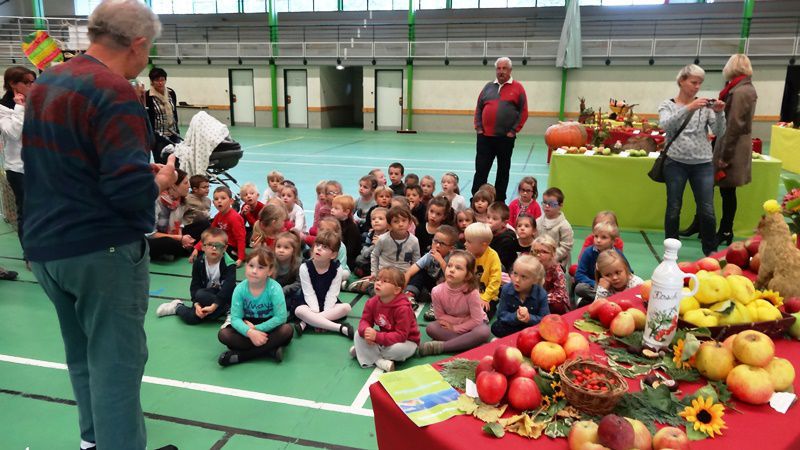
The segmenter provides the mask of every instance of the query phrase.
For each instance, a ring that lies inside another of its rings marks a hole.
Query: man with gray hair
[[[23,159],[26,170],[25,189],[24,245],[35,276],[55,307],[64,343],[68,370],[79,413],[81,449],[143,450],[146,446],[146,433],[140,398],[141,382],[147,355],[144,321],[149,295],[149,258],[145,234],[154,228],[154,204],[159,193],[177,181],[173,158],[164,166],[149,165],[152,136],[146,112],[129,81],[147,66],[149,51],[161,28],[158,17],[140,0],[105,0],[90,14],[88,28],[90,45],[86,53],[45,71],[30,91],[23,129]]]
[[[486,183],[495,158],[497,158],[498,166],[495,184],[497,201],[505,202],[512,154],[516,136],[525,124],[528,116],[527,100],[524,88],[511,77],[512,63],[508,57],[501,57],[495,61],[496,79],[486,84],[479,95],[474,116],[474,127],[477,133],[477,139],[475,165],[475,173],[471,192],[474,195],[482,185]]]

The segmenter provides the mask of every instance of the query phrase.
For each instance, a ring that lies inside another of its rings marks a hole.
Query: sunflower
[[[679,415],[688,421],[688,423],[693,425],[694,430],[699,431],[713,438],[717,435],[722,435],[721,429],[728,428],[723,420],[724,414],[724,406],[720,403],[715,404],[713,400],[710,396],[705,399],[701,396],[692,400],[692,405],[685,408]]]
[[[687,361],[682,361],[682,355],[684,347],[684,339],[678,339],[677,343],[673,347],[674,355],[672,359],[674,363],[676,368],[681,369],[690,369],[693,365],[695,357],[694,355]]]
[[[551,399],[550,396],[543,396],[541,405],[544,410],[546,410],[550,407],[551,403]]]
[[[779,292],[770,290],[764,290],[757,293],[759,298],[764,299],[770,301],[774,306],[778,307],[783,304],[783,297],[781,297]]]
[[[565,395],[562,389],[561,382],[557,382],[553,381],[550,385],[553,390],[553,394],[552,396],[554,401],[557,401],[565,397]]]

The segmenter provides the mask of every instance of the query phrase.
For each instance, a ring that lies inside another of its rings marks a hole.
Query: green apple
[[[800,312],[798,312],[791,315],[796,318],[794,324],[790,327],[789,332],[790,336],[791,336],[796,339],[800,340]]]

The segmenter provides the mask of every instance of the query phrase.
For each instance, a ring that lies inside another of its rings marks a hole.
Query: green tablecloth
[[[663,230],[666,201],[666,188],[664,184],[653,182],[647,175],[654,162],[653,158],[641,157],[591,156],[553,154],[550,166],[548,186],[561,188],[565,196],[563,211],[570,223],[576,226],[590,226],[596,213],[602,210],[611,210],[616,213],[621,228],[631,230]],[[752,183],[737,190],[738,208],[734,225],[734,235],[739,236],[748,236],[752,234],[763,212],[761,206],[765,200],[777,198],[782,161],[774,159],[753,161]],[[688,182],[682,203],[681,228],[688,226],[695,214],[695,204]],[[715,206],[718,221],[721,214],[721,200],[716,189]]]
[[[781,127],[773,125],[771,131],[770,155],[783,161],[783,169],[796,173],[800,173],[800,129]]]

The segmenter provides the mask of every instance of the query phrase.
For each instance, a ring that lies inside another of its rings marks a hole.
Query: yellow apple
[[[737,302],[733,302],[734,308],[729,314],[720,314],[719,321],[719,325],[729,325],[749,323],[753,321],[750,311],[745,305]]]
[[[578,450],[586,443],[598,443],[599,441],[597,433],[598,426],[595,422],[589,421],[576,421],[572,426],[568,435],[568,444],[570,450]]]
[[[730,289],[730,297],[734,300],[745,305],[754,300],[755,292],[755,288],[751,280],[741,275],[729,275],[726,279]]]
[[[581,353],[579,352],[589,351],[589,342],[586,337],[579,333],[575,332],[569,332],[567,339],[563,346],[567,358],[571,358],[573,354]]]
[[[783,358],[775,357],[765,368],[769,375],[773,388],[777,392],[786,391],[791,388],[795,377],[795,371],[791,362]]]
[[[775,345],[771,338],[763,333],[753,330],[746,330],[738,334],[733,343],[733,353],[737,360],[745,364],[757,367],[764,367],[771,361],[774,356]]]
[[[643,450],[650,450],[652,447],[652,436],[650,432],[647,428],[642,422],[638,420],[625,417],[626,420],[631,423],[633,427],[635,436],[634,441],[634,449]]]
[[[636,324],[633,315],[625,310],[617,314],[612,321],[610,325],[610,330],[614,336],[623,337],[631,335],[636,329]]]
[[[682,298],[680,302],[679,313],[682,317],[686,312],[698,309],[700,308],[700,304],[694,296],[688,296]]]
[[[683,320],[692,324],[698,327],[710,327],[718,325],[718,320],[716,313],[706,308],[702,308],[694,310],[688,312],[684,315]]]
[[[631,308],[626,311],[633,316],[635,322],[635,326],[636,330],[642,330],[645,328],[646,320],[646,313],[638,308]]]
[[[734,356],[731,351],[718,342],[708,341],[701,344],[695,356],[695,365],[699,372],[706,378],[710,380],[717,381],[725,379],[734,366]]]
[[[796,339],[800,339],[800,312],[796,312],[798,313],[793,313],[792,316],[796,319],[795,321],[790,328],[789,331],[790,336],[791,336]]]
[[[765,369],[744,364],[735,367],[731,370],[726,378],[726,383],[733,396],[742,401],[753,404],[763,404],[768,403],[774,392],[769,374]]]
[[[755,308],[757,316],[752,319],[755,321],[761,322],[766,321],[774,321],[782,318],[782,315],[778,309],[770,301],[763,299],[757,299],[747,305],[750,309]]]
[[[701,305],[710,305],[726,299],[730,296],[730,288],[725,278],[719,275],[711,274],[699,280],[698,290],[695,297]]]
[[[729,336],[723,341],[723,346],[727,347],[732,353],[733,349],[733,342],[738,334],[733,334]]]

